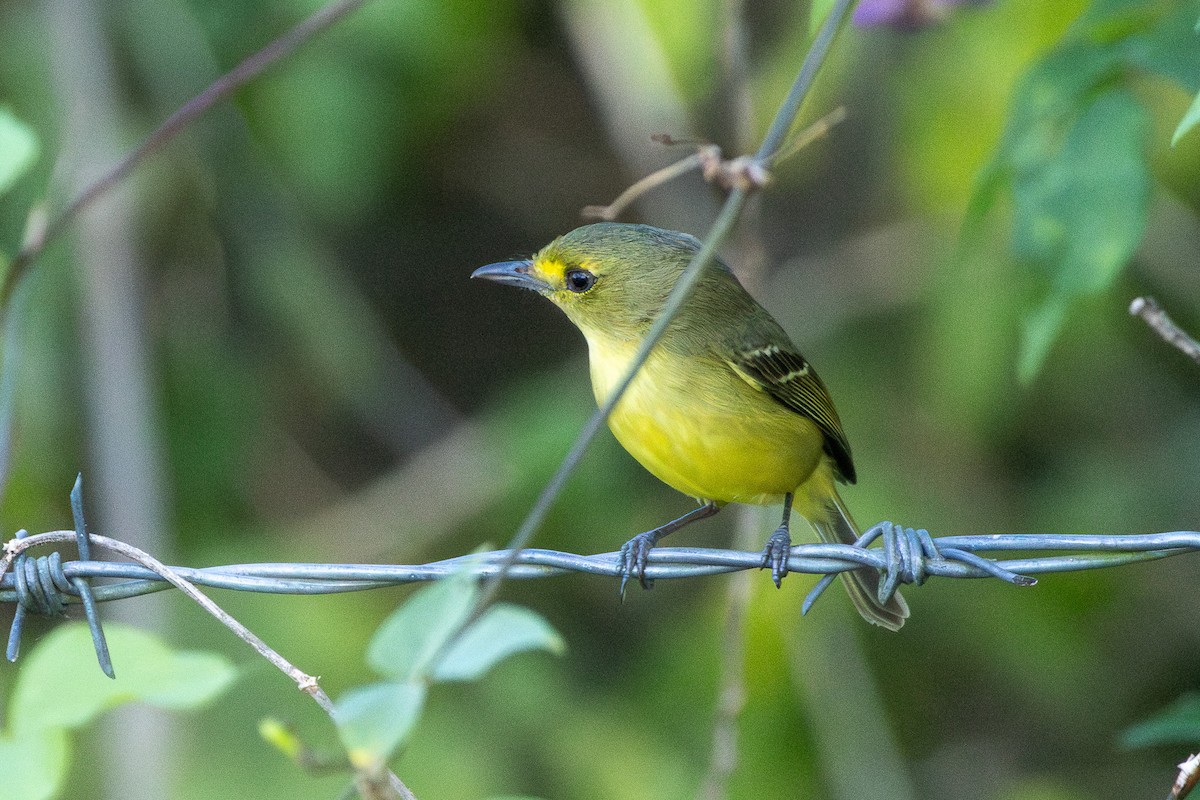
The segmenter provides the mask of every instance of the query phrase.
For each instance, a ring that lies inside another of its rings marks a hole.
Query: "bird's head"
[[[552,301],[587,335],[597,332],[622,338],[638,338],[653,322],[676,281],[699,248],[699,243],[693,236],[648,226],[619,223],[598,223],[578,228],[554,240],[530,259],[493,264],[477,269],[471,276],[533,290]]]

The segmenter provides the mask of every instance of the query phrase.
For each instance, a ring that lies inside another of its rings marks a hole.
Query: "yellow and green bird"
[[[764,548],[763,561],[778,586],[787,571],[790,513],[793,508],[811,523],[825,542],[853,543],[860,536],[837,491],[837,481],[856,481],[849,443],[825,385],[772,316],[750,296],[723,262],[707,268],[607,421],[619,442],[649,471],[670,486],[698,500],[702,506],[658,528],[635,536],[620,549],[624,577],[636,576],[644,587],[648,551],[664,536],[690,522],[712,515],[725,503],[783,504],[783,520]],[[699,241],[690,235],[643,225],[600,223],[581,227],[551,242],[530,259],[492,264],[476,270],[471,276],[537,291],[561,309],[587,339],[593,392],[602,405],[622,378],[675,283],[699,249]],[[877,598],[878,573],[865,569],[841,574],[857,609],[867,621],[896,631],[909,613],[899,594],[882,604]]]

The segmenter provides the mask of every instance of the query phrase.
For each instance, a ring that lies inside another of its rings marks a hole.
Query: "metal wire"
[[[805,613],[840,572],[861,568],[875,569],[882,575],[878,594],[885,603],[902,584],[922,585],[931,576],[954,578],[997,578],[1021,587],[1036,584],[1032,575],[1103,568],[1158,559],[1200,550],[1200,531],[1183,531],[1133,535],[1011,534],[932,537],[928,532],[883,521],[867,531],[856,544],[804,544],[791,547],[787,572],[823,575],[803,603]],[[615,585],[624,575],[618,552],[583,555],[544,549],[523,549],[514,555],[510,549],[467,555],[419,565],[282,563],[239,564],[202,568],[170,567],[193,584],[215,588],[278,594],[329,594],[436,580],[466,569],[484,579],[504,571],[507,579],[537,579],[580,573],[611,577]],[[29,612],[59,616],[72,603],[83,603],[101,666],[110,677],[114,674],[96,609],[97,602],[134,597],[171,587],[157,572],[138,563],[91,561],[79,479],[71,494],[76,531],[53,531],[34,538],[20,530],[6,550],[24,539],[75,540],[81,559],[64,563],[59,552],[35,558],[22,553],[14,559],[12,572],[0,578],[0,602],[17,604],[9,640],[8,659],[16,660],[23,621]],[[763,552],[702,548],[657,547],[650,550],[646,578],[653,580],[681,579],[763,568]],[[1025,553],[1021,558],[995,559],[979,553]],[[92,586],[96,579],[116,581]],[[883,546],[871,546],[879,538]]]
[[[12,575],[0,580],[0,585],[7,583],[12,584],[14,599],[17,603],[5,653],[10,661],[15,661],[19,654],[21,636],[26,615],[31,611],[45,615],[62,615],[71,596],[83,605],[100,667],[109,678],[116,678],[90,582],[90,576],[84,574],[66,575],[59,552],[34,559],[22,553],[14,561]],[[90,542],[84,515],[82,496],[82,475],[79,474],[70,495],[75,530],[73,534],[82,562],[90,559]],[[26,530],[19,530],[14,537],[18,540],[28,536]]]
[[[1031,575],[1109,567],[1167,557],[1200,549],[1200,532],[1185,531],[1137,535],[1103,536],[1039,534],[930,537],[927,531],[905,528],[884,521],[870,530],[863,539],[886,538],[882,549],[840,544],[805,544],[793,546],[788,561],[788,572],[834,576],[843,571],[863,567],[878,569],[884,576],[880,593],[887,598],[901,584],[921,584],[930,576],[957,578],[995,577],[1017,585],[1034,585]],[[200,568],[172,567],[194,584],[216,588],[279,594],[330,594],[440,579],[467,566],[481,578],[494,575],[511,553],[506,549],[415,565],[285,563],[251,563]],[[52,613],[64,603],[78,602],[75,580],[116,579],[120,582],[91,587],[97,602],[126,598],[170,588],[154,571],[135,564],[84,560],[62,562],[58,552],[38,559],[37,573],[49,579],[34,581],[9,574],[0,580],[0,602],[14,603],[40,613]],[[647,577],[656,580],[680,579],[762,568],[762,552],[703,548],[657,547],[650,551]],[[620,578],[622,574],[617,552],[583,555],[544,549],[524,549],[507,576],[516,579],[550,578],[574,572]],[[980,556],[976,552],[1049,551],[1083,552],[997,561]],[[52,598],[48,605],[39,598],[44,595]]]

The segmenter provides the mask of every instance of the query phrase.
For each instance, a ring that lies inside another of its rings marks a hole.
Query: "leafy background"
[[[739,114],[722,65],[723,6],[713,0],[494,2],[376,1],[343,22],[196,125],[43,257],[28,290],[11,475],[0,511],[7,530],[69,527],[68,488],[82,468],[97,531],[144,544],[167,562],[198,565],[255,560],[419,563],[506,540],[592,408],[581,339],[545,302],[466,281],[473,267],[532,251],[652,168],[683,154],[650,142],[651,133],[700,136],[728,147],[761,132],[797,68],[811,23],[804,3],[747,3],[751,115]],[[1200,3],[1009,0],[964,8],[929,30],[847,29],[820,80],[809,118],[844,103],[849,120],[783,166],[728,258],[791,333],[834,391],[862,478],[845,496],[860,522],[892,519],[943,534],[1011,531],[1124,533],[1195,528],[1200,449],[1199,371],[1125,313],[1131,297],[1152,292],[1186,328],[1200,330],[1200,133],[1171,138],[1200,86]],[[745,706],[731,796],[1074,798],[1162,794],[1191,743],[1128,750],[1121,735],[1200,683],[1196,559],[1185,558],[1103,572],[1048,577],[1028,591],[993,582],[938,582],[906,592],[915,614],[900,636],[865,628],[833,592],[802,620],[797,609],[811,578],[754,581],[745,628]],[[481,683],[438,685],[396,770],[420,797],[693,797],[708,768],[728,601],[727,578],[661,584],[619,603],[613,581],[575,577],[507,587],[504,595],[545,615],[565,637],[565,656],[517,655]],[[55,204],[128,149],[181,102],[320,4],[290,1],[12,2],[0,8],[0,100],[41,142],[34,164],[0,198],[0,247],[14,254],[30,207],[47,197]],[[217,650],[242,667],[227,694],[202,712],[121,716],[78,737],[71,796],[333,796],[346,778],[305,776],[257,737],[260,718],[286,718],[309,745],[336,750],[337,733],[284,679],[181,598],[161,595],[104,608],[183,647]],[[363,655],[373,629],[410,591],[401,589],[321,598],[219,595],[217,600],[336,695],[375,678]],[[689,506],[647,475],[606,434],[596,443],[536,542],[560,550],[603,552]],[[695,175],[644,199],[631,218],[703,234],[720,197]],[[776,512],[732,511],[681,535],[691,544],[727,545],[743,528],[765,537]],[[21,666],[0,669],[0,688],[10,688]]]

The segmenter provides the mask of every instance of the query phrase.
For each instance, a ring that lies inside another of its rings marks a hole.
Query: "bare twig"
[[[364,4],[367,0],[340,0],[321,9],[240,63],[182,106],[143,140],[141,144],[107,172],[82,190],[68,206],[35,236],[30,237],[12,262],[0,288],[0,308],[6,307],[16,285],[29,269],[45,247],[65,230],[82,211],[124,179],[145,159],[159,150],[213,106],[290,54],[321,32]]]
[[[88,539],[96,545],[117,553],[153,571],[193,600],[292,680],[300,690],[307,694],[333,719],[335,704],[318,684],[318,677],[304,673],[174,570],[140,549],[115,539],[90,533]],[[9,570],[16,556],[33,547],[40,545],[76,541],[75,531],[55,531],[5,542],[3,555],[0,559],[0,578]],[[386,775],[388,785],[404,800],[416,799],[393,772]]]
[[[1186,760],[1178,765],[1179,773],[1173,786],[1168,796],[1168,800],[1181,800],[1190,794],[1200,780],[1200,753],[1189,756]]]
[[[767,160],[768,165],[772,167],[788,159],[810,144],[824,137],[831,131],[833,127],[845,120],[847,114],[845,106],[839,106],[826,114],[802,130],[775,155]]]
[[[1144,296],[1133,299],[1128,313],[1142,318],[1161,338],[1181,351],[1200,365],[1200,344],[1170,319],[1166,313],[1152,297]]]
[[[668,166],[647,175],[630,186],[607,206],[588,205],[581,210],[582,217],[601,219],[610,221],[615,219],[631,204],[647,192],[701,166],[702,162],[700,154],[700,150],[715,149],[719,159],[719,149],[712,145],[703,145],[696,152]],[[674,139],[669,144],[675,144]]]
[[[806,146],[823,137],[846,116],[845,107],[838,107],[801,131],[780,151],[764,159],[754,156],[741,156],[731,159],[723,159],[721,148],[713,144],[697,145],[696,152],[644,177],[627,188],[611,203],[605,206],[589,205],[581,209],[581,217],[611,221],[617,219],[631,204],[648,192],[695,169],[700,169],[706,181],[718,185],[727,190],[737,189],[749,192],[766,187],[771,178],[768,167],[777,165],[794,155]],[[664,134],[652,137],[666,145],[676,145],[682,142]]]
[[[316,677],[305,674],[285,659],[173,569],[141,550],[118,540],[96,534],[88,534],[92,543],[117,553],[153,571],[192,599],[292,679],[300,689],[311,695],[327,711],[332,711],[332,703],[318,685]],[[0,577],[8,571],[15,556],[37,545],[75,541],[76,534],[72,531],[53,531],[7,542],[4,546],[4,555],[0,559]]]

